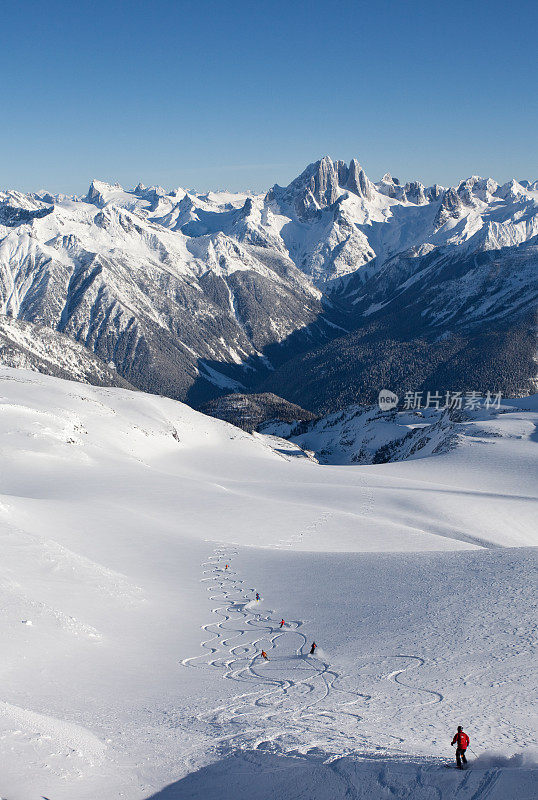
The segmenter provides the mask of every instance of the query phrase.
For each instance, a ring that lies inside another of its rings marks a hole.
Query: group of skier
[[[451,745],[456,744],[456,764],[458,769],[464,769],[464,764],[467,764],[466,751],[469,746],[470,740],[468,734],[464,732],[461,725],[457,727],[457,731],[452,740]],[[308,655],[314,655],[317,645],[315,641],[313,641]],[[269,659],[266,651],[262,649],[260,654],[264,661],[268,661]],[[279,627],[281,630],[286,624],[286,623],[283,617],[280,622]],[[261,599],[258,592],[256,592],[255,598],[258,603]],[[227,563],[224,569],[228,570],[229,565]]]
[[[310,648],[309,655],[314,655],[317,646],[316,642],[313,641]],[[266,661],[270,660],[269,659],[266,652],[262,649],[260,654],[262,658]],[[280,622],[279,627],[281,630],[286,624],[286,623],[283,617]],[[260,600],[260,596],[258,592],[256,592],[255,598],[258,603]],[[228,565],[225,566],[228,568]]]
[[[314,655],[317,645],[315,642],[312,642],[311,647],[309,653],[309,655]],[[269,659],[266,652],[262,649],[260,654],[262,658],[266,661],[270,660]],[[283,626],[281,623],[280,627],[282,628]]]

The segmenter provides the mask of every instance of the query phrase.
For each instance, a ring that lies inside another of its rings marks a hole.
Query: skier
[[[457,731],[451,743],[451,745],[457,744],[456,753],[456,760],[458,769],[463,769],[462,763],[467,764],[465,753],[470,741],[469,737],[463,730],[462,726],[458,726]]]
[[[258,592],[256,592],[256,598],[255,596],[256,601],[259,601],[260,600],[260,596]]]
[[[263,659],[267,661],[268,659],[268,657],[265,651],[263,649],[261,652],[261,657],[262,655]]]
[[[280,628],[282,628],[285,624],[285,620],[283,619],[281,619]]]
[[[315,651],[316,647],[317,649],[317,644],[314,642],[313,642],[310,650],[309,655],[313,655]]]
[[[228,564],[225,565],[225,570],[228,570]]]

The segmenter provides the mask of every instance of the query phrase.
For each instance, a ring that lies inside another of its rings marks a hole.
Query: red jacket
[[[456,733],[452,741],[452,745],[457,742],[457,748],[463,751],[465,751],[469,745],[470,740],[468,735],[463,731]]]

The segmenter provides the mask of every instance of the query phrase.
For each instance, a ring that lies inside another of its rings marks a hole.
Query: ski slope
[[[323,466],[299,457],[288,442],[246,433],[168,399],[120,389],[101,389],[21,370],[0,369],[0,494],[2,686],[0,701],[1,797],[16,800],[244,798],[453,798],[530,800],[536,779],[535,653],[536,401],[529,397],[473,423],[450,452],[417,460],[373,466]],[[449,742],[460,723],[471,736],[471,767],[464,772],[444,768],[455,756]],[[320,649],[307,655],[314,639]]]

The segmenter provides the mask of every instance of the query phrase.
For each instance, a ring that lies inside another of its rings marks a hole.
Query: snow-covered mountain
[[[106,363],[113,361],[120,375],[138,387],[198,403],[227,392],[264,388],[316,410],[327,406],[320,394],[291,398],[292,385],[285,375],[289,359],[320,353],[335,339],[359,330],[362,343],[393,339],[413,344],[418,336],[432,341],[491,333],[498,336],[521,325],[528,331],[537,296],[535,275],[538,261],[538,183],[512,181],[500,187],[494,180],[472,177],[451,188],[425,187],[417,181],[402,184],[388,174],[374,184],[355,159],[349,165],[326,157],[314,163],[286,187],[274,186],[265,194],[198,193],[139,185],[131,191],[95,180],[84,197],[0,192],[0,313],[50,327],[82,343]],[[525,354],[525,364],[511,385],[512,393],[530,391],[533,370]],[[467,370],[455,365],[451,383],[467,381],[477,358]],[[488,377],[490,382],[499,365],[493,364]],[[450,363],[453,351],[443,348]]]
[[[45,326],[31,323],[5,316],[0,316],[0,366],[30,369],[46,374],[100,386],[114,386],[135,389],[118,374],[113,364],[106,364],[85,347],[67,336]]]
[[[535,442],[538,413],[532,397],[509,402],[497,414],[481,421],[453,447],[425,458],[364,466],[324,466],[288,452],[261,434],[250,435],[168,398],[116,388],[101,388],[0,366],[0,636],[2,643],[2,696],[0,702],[0,795],[18,800],[46,797],[57,800],[249,800],[253,797],[383,800],[387,798],[533,800],[536,785],[535,718],[531,702],[536,654],[535,563],[536,519]],[[444,768],[454,757],[449,744],[458,723],[471,735],[471,769],[462,773]],[[313,640],[319,650],[307,655]]]
[[[201,383],[200,399],[214,387],[237,388],[241,383],[222,375],[217,365],[242,365],[252,359],[266,365],[262,350],[315,320],[321,312],[320,293],[284,254],[251,245],[244,236],[249,224],[249,198],[221,195],[192,198],[182,191],[169,195],[140,187],[131,193],[95,181],[83,199],[41,197],[4,193],[0,210],[0,287],[2,313],[47,326],[71,336],[97,354],[105,362],[113,361],[121,375],[143,388],[183,398],[197,380]],[[253,370],[246,367],[237,371],[240,378]]]
[[[482,402],[479,407],[468,409],[447,409],[425,408],[421,410],[397,411],[383,411],[377,406],[368,407],[355,405],[313,421],[287,421],[274,419],[261,424],[257,429],[264,434],[275,438],[275,447],[282,450],[282,438],[296,445],[321,464],[378,464],[424,458],[447,452],[453,448],[488,442],[495,438],[512,435],[509,429],[502,425],[502,415],[506,414],[510,403],[515,402],[521,407],[536,408],[538,395],[516,401],[505,401],[507,405],[486,407]]]

